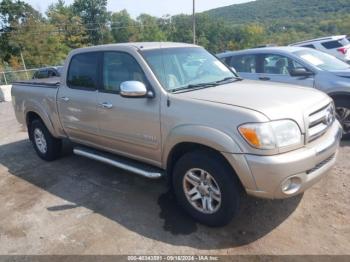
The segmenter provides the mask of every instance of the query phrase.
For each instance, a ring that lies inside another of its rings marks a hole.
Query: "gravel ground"
[[[286,200],[270,201],[244,197],[240,213],[228,226],[221,228],[209,228],[196,223],[179,209],[163,181],[151,181],[112,167],[73,155],[69,143],[65,145],[64,155],[60,160],[50,163],[44,162],[37,157],[25,133],[17,123],[10,103],[0,103],[0,254],[213,254],[269,254],[273,255],[292,254],[346,254],[350,256],[350,142],[342,142],[336,167],[322,180],[303,195]]]

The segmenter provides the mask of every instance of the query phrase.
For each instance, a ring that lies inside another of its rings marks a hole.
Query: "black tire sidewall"
[[[343,98],[337,98],[339,99],[334,99],[334,103],[336,108],[339,107],[344,107],[348,109],[350,109],[350,101],[347,97],[347,99]],[[343,135],[343,139],[350,139],[350,134],[345,134],[347,135]]]
[[[173,175],[173,189],[180,205],[194,218],[201,223],[210,226],[223,226],[230,222],[233,217],[237,212],[239,207],[239,193],[238,182],[231,168],[227,164],[227,163],[214,154],[199,151],[186,154],[178,160],[174,168]],[[205,170],[212,176],[213,176],[220,188],[222,200],[219,210],[213,214],[206,214],[201,212],[194,208],[188,200],[183,189],[183,179],[186,172],[193,168],[199,168]]]
[[[31,123],[30,128],[30,134],[29,132],[31,142],[32,142],[34,148],[39,157],[47,161],[52,161],[58,158],[61,150],[61,142],[60,140],[53,137],[48,130],[44,124],[39,120],[35,120]],[[46,153],[42,153],[38,148],[35,141],[34,136],[34,130],[36,129],[40,129],[43,134],[45,138],[47,145],[47,149]]]

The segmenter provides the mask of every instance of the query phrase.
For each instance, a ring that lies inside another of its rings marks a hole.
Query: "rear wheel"
[[[62,144],[61,140],[56,138],[52,136],[42,121],[37,119],[32,121],[30,125],[29,132],[30,139],[32,143],[35,150],[39,157],[47,161],[52,161],[58,158],[61,152]]]
[[[181,157],[175,165],[173,175],[173,185],[176,196],[180,205],[193,217],[201,223],[211,226],[222,226],[229,223],[238,210],[239,202],[239,187],[238,182],[230,167],[218,156],[209,152],[201,151],[197,151],[188,153]]]
[[[336,114],[337,118],[341,124],[343,128],[343,138],[345,139],[349,139],[350,137],[350,100],[348,99],[337,99],[335,100]]]

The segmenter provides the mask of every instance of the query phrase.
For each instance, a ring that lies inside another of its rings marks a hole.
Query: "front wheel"
[[[239,202],[239,186],[235,175],[225,161],[218,156],[210,152],[200,151],[194,151],[186,154],[178,160],[174,168],[173,177],[173,188],[179,203],[191,216],[201,223],[211,226],[223,226],[229,223],[238,210]]]
[[[343,138],[345,139],[349,139],[350,137],[350,101],[347,99],[337,99],[336,101],[335,99],[336,114],[337,118],[341,124],[343,129]]]

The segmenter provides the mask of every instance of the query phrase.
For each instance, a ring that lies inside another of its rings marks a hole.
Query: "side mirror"
[[[137,81],[124,81],[126,82],[122,82],[120,86],[120,94],[122,97],[135,98],[149,97],[153,97],[154,95],[152,91],[148,91],[144,83]]]
[[[295,68],[290,71],[290,75],[294,77],[309,77],[313,75],[313,72],[311,72],[304,68]]]

